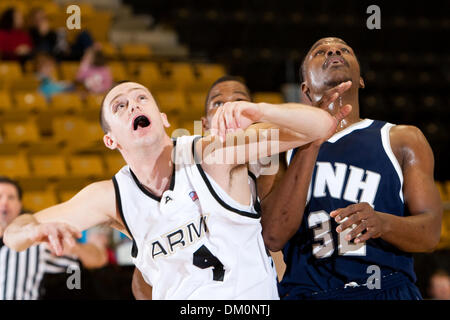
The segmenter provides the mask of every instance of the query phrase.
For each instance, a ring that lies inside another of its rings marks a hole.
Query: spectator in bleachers
[[[83,30],[76,36],[75,41],[71,44],[70,51],[71,49],[70,56],[70,60],[81,60],[84,55],[88,49],[94,46],[94,39],[92,35],[86,30]]]
[[[58,60],[67,58],[71,52],[66,38],[66,34],[64,30],[55,30],[51,28],[49,20],[45,12],[42,8],[33,8],[28,16],[29,32],[33,42],[35,53],[43,52],[53,56]]]
[[[57,81],[55,78],[55,67],[56,63],[53,57],[45,53],[39,53],[35,58],[35,69],[36,75],[40,81],[39,92],[45,96],[47,100],[50,100],[53,95],[64,92],[71,91],[74,89],[74,84],[64,81]]]
[[[86,50],[81,62],[77,75],[77,81],[81,82],[86,90],[91,93],[104,93],[111,87],[113,83],[113,79],[112,74],[110,69],[106,63],[106,58],[103,53],[99,45],[95,43],[95,45]]]
[[[33,46],[31,38],[27,31],[23,30],[24,20],[21,11],[14,8],[9,8],[4,11],[0,18],[0,54],[3,59],[19,60],[24,61],[30,56]]]
[[[434,272],[430,278],[428,291],[431,299],[442,300],[450,300],[450,275],[446,271],[442,270],[438,270]]]

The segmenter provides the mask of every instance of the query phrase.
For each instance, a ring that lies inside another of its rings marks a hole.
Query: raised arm
[[[202,154],[204,163],[236,165],[242,164],[285,151],[332,135],[335,131],[337,124],[351,112],[351,105],[344,105],[336,115],[332,116],[327,112],[318,108],[296,103],[289,103],[277,105],[264,103],[255,103],[240,101],[238,102],[230,102],[218,109],[211,122],[211,135],[200,140],[197,144],[197,154]],[[327,106],[335,101],[343,91],[347,90],[351,83],[347,82],[337,87],[336,91],[324,98],[323,104]]]
[[[4,237],[4,241],[7,246],[17,251],[21,251],[26,249],[35,243],[45,242],[49,243],[51,250],[58,255],[62,254],[64,250],[64,245],[73,246],[75,245],[74,237],[81,237],[80,231],[84,230],[95,225],[103,223],[115,224],[117,226],[121,225],[120,219],[117,214],[116,210],[114,189],[112,181],[103,181],[94,183],[86,187],[71,199],[66,202],[59,204],[43,210],[32,215],[28,214],[21,215],[12,222],[5,231]]]
[[[442,205],[439,194],[434,181],[434,159],[432,151],[425,137],[418,128],[411,126],[394,126],[390,132],[391,146],[402,168],[404,183],[403,188],[404,200],[409,212],[410,216],[401,217],[393,214],[375,211],[368,203],[360,203],[329,213],[338,221],[349,217],[340,227],[337,231],[341,232],[353,224],[357,225],[355,229],[349,233],[348,240],[355,238],[355,243],[367,241],[368,239],[380,237],[405,252],[428,252],[433,250],[438,244],[440,237],[442,217]],[[367,232],[358,237],[357,235],[366,228]]]

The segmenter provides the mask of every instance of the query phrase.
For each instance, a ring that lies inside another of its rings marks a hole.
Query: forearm
[[[399,249],[406,252],[432,252],[439,242],[441,230],[441,224],[435,222],[436,215],[429,212],[407,217],[402,217],[391,214],[377,212],[383,222],[383,230],[381,238],[386,241],[395,246]]]
[[[294,157],[283,178],[279,181],[271,192],[262,201],[262,216],[261,221],[263,228],[263,237],[266,245],[270,250],[275,251],[282,249],[288,240],[293,236],[300,226],[303,216],[309,186],[316,159],[319,149],[319,145],[310,144],[300,149]]]
[[[106,265],[108,261],[108,258],[106,248],[102,248],[90,243],[82,244],[78,243],[74,248],[73,252],[79,259],[83,265],[85,267],[89,269],[100,268]]]
[[[28,248],[34,244],[34,242],[32,239],[32,228],[39,224],[37,220],[30,214],[23,214],[17,218],[8,226],[4,232],[4,243],[10,248],[16,251],[22,251]]]
[[[262,122],[268,122],[280,127],[292,130],[293,131],[304,136],[305,140],[310,142],[327,136],[335,125],[335,119],[327,112],[318,108],[296,103],[288,103],[280,105],[276,105],[261,103],[261,108],[263,111]]]

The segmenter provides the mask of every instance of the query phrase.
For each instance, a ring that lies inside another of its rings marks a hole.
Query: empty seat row
[[[0,175],[4,175],[16,178],[44,178],[49,179],[70,177],[97,178],[111,177],[124,165],[124,161],[121,155],[116,153],[107,155],[91,154],[84,155],[82,154],[77,155],[41,154],[35,155],[31,154],[27,155],[22,154],[16,155],[10,155],[0,154]]]

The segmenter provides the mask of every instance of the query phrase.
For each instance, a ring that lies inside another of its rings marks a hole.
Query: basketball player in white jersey
[[[219,108],[211,122],[212,137],[186,136],[172,141],[163,128],[169,126],[166,115],[160,112],[156,103],[148,89],[138,83],[126,82],[113,87],[106,95],[101,108],[101,123],[105,132],[104,143],[109,149],[119,149],[127,164],[112,179],[91,184],[68,201],[41,211],[33,215],[24,215],[16,219],[5,231],[4,243],[19,252],[37,242],[47,242],[57,254],[61,254],[66,246],[74,245],[74,237],[80,237],[79,231],[104,223],[126,234],[134,242],[133,255],[134,262],[148,284],[153,287],[153,299],[278,299],[275,278],[262,238],[259,216],[251,196],[247,173],[230,178],[230,172],[238,165],[275,152],[281,152],[327,136],[336,129],[337,124],[350,112],[351,106],[345,105],[335,117],[322,110],[299,104],[274,105],[262,103],[236,102]]]

